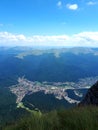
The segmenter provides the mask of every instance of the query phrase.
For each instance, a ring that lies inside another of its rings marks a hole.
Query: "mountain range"
[[[30,111],[36,110],[40,112],[45,112],[50,111],[56,109],[73,107],[76,106],[77,102],[83,101],[81,102],[83,103],[88,102],[90,99],[90,103],[92,99],[93,96],[94,97],[94,101],[96,101],[97,103],[96,97],[93,92],[93,89],[88,90],[98,79],[98,48],[44,48],[22,47],[0,47],[0,123],[3,124],[11,122],[20,118],[24,115],[26,114],[28,115]],[[21,85],[18,81],[19,77],[21,79],[23,76],[26,81],[24,84],[24,80]],[[88,96],[88,95],[92,94],[93,95],[91,98],[88,98],[88,101],[86,100]],[[18,98],[20,102],[17,102]],[[20,91],[17,91],[17,87],[18,89]],[[88,94],[87,92],[89,92],[91,94]],[[86,98],[85,98],[84,98],[86,93]],[[48,106],[47,104],[48,101]]]

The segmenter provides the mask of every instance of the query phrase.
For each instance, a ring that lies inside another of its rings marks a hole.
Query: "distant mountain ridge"
[[[92,77],[98,76],[98,48],[89,48],[79,47],[67,48],[61,47],[63,48],[46,48],[22,47],[0,47],[0,87],[10,86],[14,84],[16,84],[17,80],[18,77],[22,77],[24,75],[28,80],[35,81],[44,82],[42,81],[55,82],[64,82],[68,81],[79,82],[77,81],[81,78]]]
[[[38,56],[45,54],[52,54],[57,58],[59,58],[62,53],[71,53],[76,55],[81,54],[89,54],[98,55],[98,49],[92,48],[77,47],[74,47],[70,48],[54,48],[50,49],[52,48],[46,49],[41,49],[43,48],[39,49],[41,48],[37,49],[31,48],[33,49],[28,48],[28,50],[24,50],[26,49],[24,48],[23,52],[22,52],[15,56],[18,58],[22,59],[27,56],[33,55]]]

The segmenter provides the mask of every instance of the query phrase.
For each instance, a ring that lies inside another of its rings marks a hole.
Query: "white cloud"
[[[98,32],[82,32],[77,34],[71,35],[73,36],[63,35],[58,35],[48,36],[38,35],[34,35],[30,37],[27,37],[22,34],[19,35],[10,33],[8,32],[0,32],[0,46],[10,46],[8,45],[13,46],[67,46],[65,47],[70,46],[77,46],[86,47],[84,46],[91,47],[98,47]]]
[[[74,46],[82,46],[86,47],[84,46],[91,47],[98,47],[98,32],[82,32],[78,34],[74,34],[74,35],[70,37],[70,39],[69,43],[71,43],[72,41],[73,45]]]
[[[71,10],[77,10],[78,9],[78,5],[76,4],[67,4],[66,7]]]
[[[60,1],[58,1],[57,5],[60,9],[62,6],[62,2]]]
[[[97,2],[90,1],[86,4],[89,5],[94,5],[98,4]]]
[[[68,41],[68,36],[66,35],[57,36],[53,35],[55,36],[50,36],[36,35],[29,37],[24,36],[23,34],[17,35],[11,33],[5,32],[0,32],[0,43],[1,47],[3,45],[18,45],[16,46],[20,45],[18,46],[22,45],[26,46],[31,45],[35,46],[37,45],[48,46],[55,45],[59,45],[66,41],[67,39]]]

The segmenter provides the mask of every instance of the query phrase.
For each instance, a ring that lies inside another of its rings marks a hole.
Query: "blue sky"
[[[0,0],[0,45],[44,45],[49,46],[53,45],[78,46],[98,46],[98,16],[98,0]]]

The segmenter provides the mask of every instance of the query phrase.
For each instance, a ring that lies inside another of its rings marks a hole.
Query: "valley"
[[[53,94],[55,98],[60,100],[64,99],[65,100],[70,104],[77,104],[81,101],[85,94],[86,93],[80,91],[83,90],[87,91],[87,89],[91,86],[97,81],[98,77],[97,76],[95,77],[91,77],[83,79],[81,79],[77,82],[76,83],[74,82],[49,82],[43,81],[45,82],[31,81],[28,80],[24,77],[19,77],[18,80],[18,84],[10,86],[10,91],[14,94],[15,94],[17,98],[16,101],[18,108],[19,106],[19,104],[22,103],[23,98],[27,95],[32,95],[33,93],[42,92],[46,95]],[[70,91],[73,91],[73,93],[77,99],[74,98],[74,95],[73,97],[71,96],[70,98]],[[34,108],[34,104],[30,104],[33,106]]]
[[[43,112],[48,112],[53,110],[57,110],[63,108],[65,109],[75,107],[84,97],[88,90],[98,79],[98,48],[75,47],[69,48],[62,48],[64,47],[58,48],[41,48],[27,47],[23,46],[25,47],[0,47],[0,122],[1,124],[11,122],[16,120],[22,117],[23,115],[31,113],[34,111],[40,112],[45,113]]]

